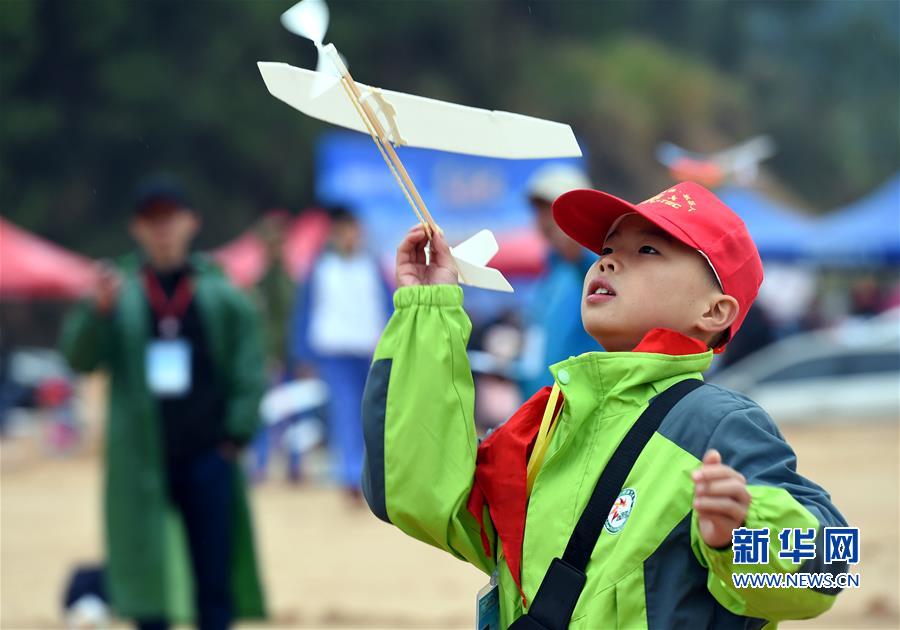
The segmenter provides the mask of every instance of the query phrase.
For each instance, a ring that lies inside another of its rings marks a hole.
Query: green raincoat
[[[65,321],[60,345],[74,370],[85,372],[104,368],[110,375],[108,423],[106,428],[104,502],[107,583],[114,611],[126,618],[166,618],[172,621],[185,621],[193,617],[193,589],[187,543],[180,519],[167,498],[160,418],[155,401],[146,386],[144,359],[149,336],[149,314],[139,273],[141,260],[136,255],[123,258],[119,267],[123,280],[115,308],[108,317],[98,314],[91,303],[80,304]],[[251,440],[259,421],[258,405],[264,387],[263,348],[257,314],[249,299],[239,292],[212,263],[200,255],[190,259],[195,273],[194,298],[217,370],[217,376],[227,397],[225,426],[228,435],[243,442]],[[242,471],[236,461],[232,466],[234,492],[232,586],[236,617],[264,617],[264,599],[257,571],[249,507]]]
[[[847,564],[824,565],[822,553],[801,565],[779,557],[777,531],[783,528],[816,528],[821,539],[822,527],[847,525],[823,489],[798,474],[794,454],[765,412],[747,398],[708,383],[679,401],[646,446],[623,485],[630,503],[628,514],[610,515],[587,568],[587,581],[571,620],[571,629],[648,628],[772,628],[778,620],[814,617],[831,607],[839,588],[736,588],[731,574],[752,572],[840,574]],[[484,509],[486,535],[496,553],[486,554],[478,522],[466,507],[475,475],[478,446],[474,423],[474,389],[466,351],[471,325],[462,307],[462,290],[454,285],[403,287],[394,294],[395,310],[376,349],[363,403],[366,456],[364,491],[373,513],[413,537],[444,550],[489,574],[496,572],[500,589],[501,624],[505,627],[527,610],[525,606],[491,513]],[[526,508],[520,556],[522,593],[530,604],[553,558],[560,557],[602,471],[626,432],[655,395],[686,378],[700,378],[711,362],[711,352],[681,355],[640,352],[590,352],[551,366],[551,373],[566,399]],[[734,565],[732,549],[712,549],[702,541],[692,504],[694,489],[690,476],[710,447],[720,451],[724,462],[745,475],[752,498],[745,527],[771,529],[769,562],[763,565]]]

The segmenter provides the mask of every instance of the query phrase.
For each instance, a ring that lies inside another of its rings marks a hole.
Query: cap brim
[[[610,229],[619,218],[626,214],[640,212],[636,206],[624,200],[604,192],[590,189],[578,189],[564,193],[553,202],[552,209],[554,220],[566,234],[586,248],[599,254]]]
[[[671,236],[692,248],[698,249],[696,243],[681,229],[663,216],[658,215],[647,207],[636,205],[607,193],[590,189],[579,189],[565,193],[556,199],[552,207],[554,219],[561,229],[574,240],[599,255],[610,230],[620,218],[627,214],[636,213],[650,221]]]

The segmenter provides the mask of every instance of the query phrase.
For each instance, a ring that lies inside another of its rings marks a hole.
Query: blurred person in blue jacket
[[[331,210],[330,244],[315,261],[306,283],[300,286],[295,304],[291,334],[291,358],[299,377],[316,374],[326,382],[329,388],[328,423],[329,442],[336,462],[338,481],[352,498],[361,499],[360,487],[363,458],[363,439],[360,407],[372,354],[391,311],[391,293],[376,257],[365,249],[363,230],[356,216],[348,209],[342,207]]]
[[[583,280],[587,271],[598,256],[577,243],[562,231],[553,220],[551,209],[553,201],[562,194],[574,189],[591,188],[591,182],[581,169],[573,165],[556,163],[542,167],[532,176],[527,185],[528,200],[534,212],[537,227],[550,246],[544,274],[538,279],[524,311],[525,339],[520,365],[519,386],[525,398],[542,386],[552,384],[552,377],[546,366],[583,353],[597,350],[597,343],[584,331],[577,307],[582,300]]]

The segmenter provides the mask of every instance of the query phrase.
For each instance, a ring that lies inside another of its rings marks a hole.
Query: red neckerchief
[[[487,506],[493,525],[502,544],[507,564],[522,597],[523,604],[527,604],[521,584],[521,560],[527,505],[526,477],[528,459],[534,446],[542,417],[549,399],[551,387],[544,387],[523,404],[501,427],[491,433],[478,448],[474,483],[466,507],[481,526],[481,537],[484,550],[488,557],[492,557],[492,551],[483,521],[483,509]],[[649,331],[632,352],[660,353],[676,356],[702,353],[708,350],[705,343],[671,330],[659,328]],[[564,402],[561,394],[556,413]]]

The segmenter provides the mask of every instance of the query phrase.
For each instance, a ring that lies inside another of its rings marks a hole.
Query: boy
[[[685,181],[636,206],[599,191],[575,189],[553,202],[554,218],[567,234],[601,256],[586,274],[581,310],[584,327],[608,352],[590,352],[549,367],[563,402],[560,412],[545,388],[530,399],[509,421],[478,446],[473,423],[473,389],[465,349],[470,329],[446,241],[437,235],[426,264],[424,231],[414,228],[398,248],[396,310],[375,353],[363,403],[367,457],[364,486],[371,510],[412,536],[439,547],[495,576],[499,584],[500,625],[505,627],[527,612],[553,559],[560,558],[600,476],[624,436],[653,397],[681,381],[698,378],[737,331],[762,282],[762,264],[743,222],[708,190]],[[824,490],[797,474],[794,454],[766,413],[747,398],[706,384],[686,395],[667,415],[630,470],[593,549],[584,586],[570,619],[570,628],[760,628],[782,619],[815,617],[830,607],[838,590],[734,588],[732,572],[841,572],[844,564],[823,564],[822,553],[801,565],[778,556],[778,532],[785,528],[814,528],[820,550],[823,527],[846,525]],[[749,566],[733,564],[732,529],[770,527],[767,562]],[[552,435],[536,437],[544,416],[556,413]],[[531,460],[540,451],[543,464]]]

